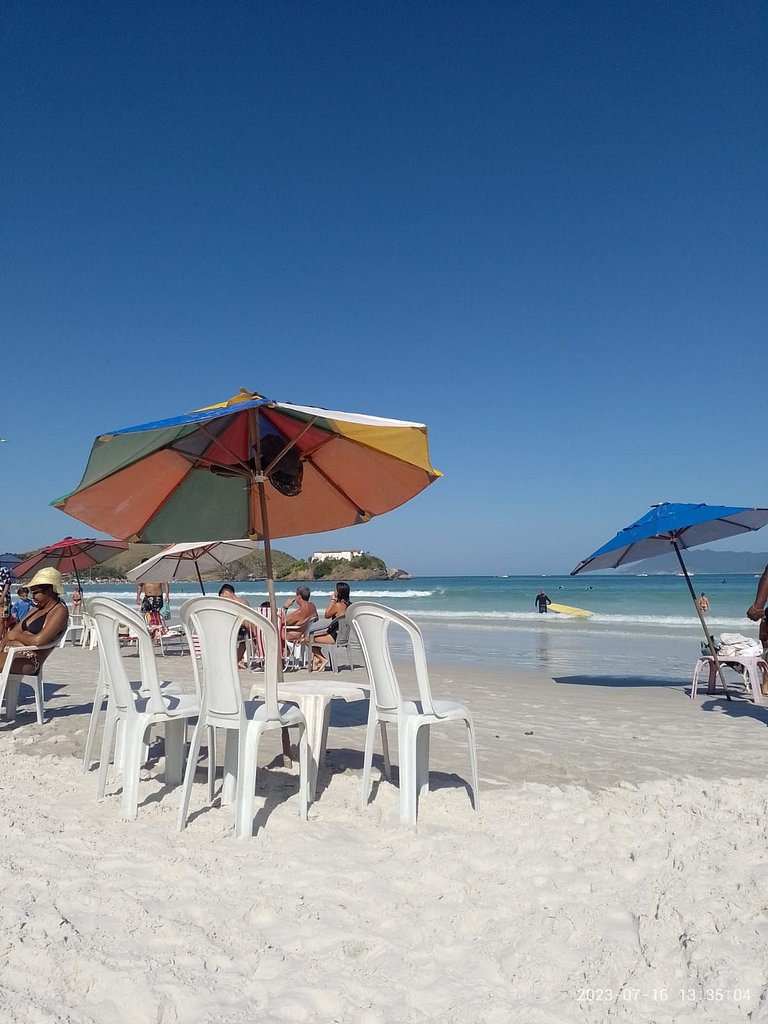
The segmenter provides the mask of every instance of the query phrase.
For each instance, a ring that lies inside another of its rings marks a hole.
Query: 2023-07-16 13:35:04
[[[661,1002],[676,1001],[685,1003],[704,1002],[721,1002],[728,1001],[739,1002],[752,1000],[750,989],[711,987],[679,987],[673,988],[661,987],[645,989],[628,987],[617,990],[607,987],[585,987],[577,990],[577,1002],[633,1002],[639,1000],[648,1000]]]

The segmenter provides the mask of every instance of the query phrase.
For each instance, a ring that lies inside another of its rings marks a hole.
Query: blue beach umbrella
[[[655,505],[639,520],[619,531],[615,537],[578,564],[570,574],[618,567],[652,557],[674,551],[685,579],[726,695],[730,700],[712,639],[702,613],[697,604],[695,592],[681,554],[683,550],[761,528],[768,523],[768,509],[687,503],[665,503]]]

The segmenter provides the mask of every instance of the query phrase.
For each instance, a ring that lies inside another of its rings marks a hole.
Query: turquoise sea
[[[353,599],[378,601],[413,617],[423,629],[430,659],[443,664],[469,664],[498,667],[540,667],[552,675],[583,675],[611,677],[689,678],[703,635],[684,579],[673,575],[587,574],[583,576],[423,577],[402,581],[360,583],[352,588]],[[757,636],[757,627],[744,614],[754,597],[758,578],[748,575],[713,576],[697,574],[692,580],[697,593],[706,592],[712,609],[708,617],[713,633],[734,632]],[[533,598],[543,588],[553,602],[587,609],[595,613],[587,620],[552,614],[538,615]],[[128,585],[84,584],[85,594],[105,593],[132,604],[136,589]],[[176,582],[171,585],[172,609],[175,614],[185,599],[200,593],[197,584]],[[266,597],[265,582],[237,583],[237,590],[254,606]],[[321,613],[332,591],[332,583],[311,585],[313,598]],[[278,583],[278,601],[293,593],[297,584]],[[209,593],[216,593],[218,584],[205,584]]]

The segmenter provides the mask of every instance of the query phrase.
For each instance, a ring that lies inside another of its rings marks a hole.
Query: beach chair
[[[417,625],[407,617],[384,606],[367,602],[354,602],[347,613],[359,638],[371,686],[371,694],[363,764],[362,805],[367,806],[370,788],[370,774],[376,725],[380,725],[385,762],[385,776],[389,779],[389,758],[386,731],[387,724],[397,725],[400,778],[400,820],[404,823],[416,825],[419,797],[429,790],[429,742],[431,726],[455,721],[464,723],[468,742],[474,809],[478,811],[478,777],[474,725],[469,711],[462,703],[433,700],[430,689],[423,637]],[[413,701],[403,699],[389,649],[389,631],[391,626],[400,627],[409,639],[413,654],[420,700]]]
[[[119,725],[121,732],[120,752],[116,759],[116,768],[122,773],[122,817],[135,820],[138,812],[139,771],[144,760],[145,740],[149,730],[156,725],[163,725],[165,736],[165,782],[168,786],[181,784],[183,773],[183,757],[186,722],[199,714],[198,697],[185,693],[173,693],[160,683],[151,634],[143,618],[116,600],[93,596],[87,604],[98,631],[100,657],[104,657],[104,672],[99,681],[109,693],[100,759],[97,793],[99,800],[104,799],[111,755]],[[136,662],[128,662],[122,655],[118,630],[125,623],[137,637],[140,679],[130,681],[126,666]],[[96,701],[104,703],[97,690]]]
[[[82,640],[84,633],[85,627],[82,615],[71,615],[66,628],[63,633],[58,644],[59,647],[64,648],[68,639],[73,646],[77,644],[82,646]]]
[[[90,769],[93,758],[93,749],[100,716],[104,710],[110,693],[107,658],[99,651],[99,670],[84,748],[82,768],[83,773],[87,773]],[[83,617],[90,634],[90,650],[99,647],[97,622],[86,612]],[[172,681],[164,681],[160,683],[162,692],[170,694],[182,694],[186,692],[183,686]],[[142,682],[139,680],[130,683],[132,689],[146,698],[150,695],[148,690],[142,690]],[[146,743],[142,763],[146,762]],[[119,635],[119,641],[122,647],[122,641]]]
[[[12,673],[13,660],[27,653],[50,650],[60,645],[58,639],[53,642],[40,647],[11,647],[7,648],[6,660],[0,678],[0,706],[5,699],[6,711],[6,720],[15,721],[19,691],[22,684],[31,687],[34,693],[35,700],[37,721],[40,725],[44,724],[44,664],[40,665],[38,673],[34,674]]]
[[[346,657],[347,665],[351,672],[353,667],[350,650],[350,644],[353,639],[352,623],[346,614],[338,618],[339,627],[334,644],[328,645],[323,645],[321,649],[323,653],[327,652],[330,662],[331,671],[336,674],[340,668],[340,656],[342,651]]]
[[[192,661],[200,704],[198,720],[193,733],[181,796],[178,824],[181,831],[186,825],[190,795],[203,736],[207,733],[209,760],[208,783],[208,800],[213,801],[216,758],[216,729],[226,730],[222,804],[235,804],[235,834],[239,837],[251,836],[253,829],[253,803],[259,743],[264,732],[289,728],[298,728],[300,760],[299,783],[299,812],[302,819],[307,819],[309,783],[308,738],[304,716],[298,708],[287,704],[279,705],[277,697],[278,631],[271,621],[257,610],[215,597],[197,597],[186,602],[181,608],[180,617],[190,637],[195,634],[200,642],[201,658]],[[265,658],[265,702],[244,700],[236,658],[236,639],[239,628],[243,623],[253,626],[260,636]]]

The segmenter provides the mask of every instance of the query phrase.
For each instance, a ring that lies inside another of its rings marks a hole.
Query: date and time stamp
[[[693,987],[652,987],[646,988],[625,986],[619,989],[607,987],[583,987],[576,990],[576,1001],[582,1003],[600,1003],[604,1004],[621,1003],[629,1004],[641,1002],[674,1003],[692,1004],[697,1003],[722,1003],[731,1002],[738,1003],[751,1001],[751,992],[749,988]]]

